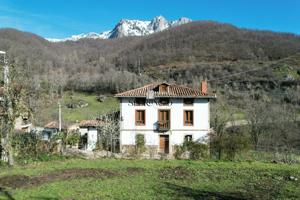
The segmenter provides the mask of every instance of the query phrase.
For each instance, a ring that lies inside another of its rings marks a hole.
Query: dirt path
[[[78,168],[75,168],[71,169],[67,169],[54,172],[51,172],[47,173],[37,176],[15,175],[2,177],[0,179],[0,187],[6,188],[7,187],[15,189],[18,188],[23,188],[39,186],[46,183],[52,183],[50,182],[60,181],[78,178],[86,178],[90,177],[100,179],[110,178],[123,175],[113,170],[105,169],[95,169],[87,168],[89,169]],[[140,168],[127,168],[125,171],[128,175],[140,173],[144,171],[144,169]]]

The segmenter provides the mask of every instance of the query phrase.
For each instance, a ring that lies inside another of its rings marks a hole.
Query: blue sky
[[[132,19],[151,20],[154,16],[162,15],[169,20],[173,20],[183,16],[196,20],[212,20],[222,22],[230,23],[239,27],[255,29],[272,30],[282,32],[290,32],[300,34],[300,0],[198,0],[147,0],[78,0],[0,0],[0,27],[8,27],[15,28],[20,30],[32,32],[44,37],[55,38],[63,38],[75,34],[86,32],[99,32],[112,29],[117,22],[123,18]]]

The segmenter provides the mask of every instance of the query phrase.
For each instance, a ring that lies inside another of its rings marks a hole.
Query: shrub
[[[143,134],[137,134],[135,138],[136,146],[136,151],[138,155],[146,151],[145,143],[145,139]]]
[[[187,151],[184,145],[175,145],[174,148],[174,155],[175,159],[182,159],[185,152]]]
[[[177,159],[189,158],[190,159],[197,160],[205,158],[209,157],[208,156],[208,147],[206,144],[198,142],[192,141],[185,141],[182,145],[178,145],[174,146],[175,151],[174,156]]]
[[[67,145],[73,146],[78,144],[80,140],[80,134],[76,132],[71,132],[67,137],[66,139]]]
[[[46,141],[42,140],[42,135],[36,132],[25,133],[21,132],[15,132],[12,139],[12,145],[14,149],[14,155],[17,161],[22,164],[25,164],[36,161],[46,161],[58,156],[58,141],[63,139],[63,133],[58,133],[52,137],[51,137],[50,141]]]
[[[250,140],[245,134],[243,128],[234,127],[230,129],[229,130],[228,128],[222,136],[222,137],[214,135],[211,135],[210,146],[211,157],[216,157],[219,159],[223,159],[234,160],[237,154],[249,150],[250,144]]]
[[[208,146],[206,144],[197,142],[190,141],[188,142],[187,143],[187,148],[190,152],[190,159],[196,160],[206,158],[208,157]]]

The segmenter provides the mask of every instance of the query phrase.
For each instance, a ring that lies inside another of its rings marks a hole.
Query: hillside
[[[20,74],[22,85],[26,88],[32,99],[29,101],[34,112],[36,112],[46,99],[50,101],[56,96],[62,95],[62,90],[71,90],[83,92],[106,93],[114,93],[142,85],[155,80],[163,80],[198,88],[201,80],[205,78],[209,81],[211,89],[222,95],[234,105],[238,105],[247,97],[243,94],[253,90],[260,93],[265,92],[269,94],[287,92],[297,94],[297,86],[300,80],[300,36],[287,33],[241,29],[231,25],[208,21],[197,21],[175,27],[146,36],[138,37],[127,37],[112,39],[81,39],[77,41],[69,41],[57,43],[52,43],[36,35],[12,29],[0,29],[0,49],[8,52],[10,63],[14,65]],[[287,97],[297,105],[300,105],[298,97]]]

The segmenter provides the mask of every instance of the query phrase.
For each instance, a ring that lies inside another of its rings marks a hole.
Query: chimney
[[[201,82],[201,93],[202,95],[206,95],[207,94],[208,86],[207,88],[207,83],[205,80]]]

